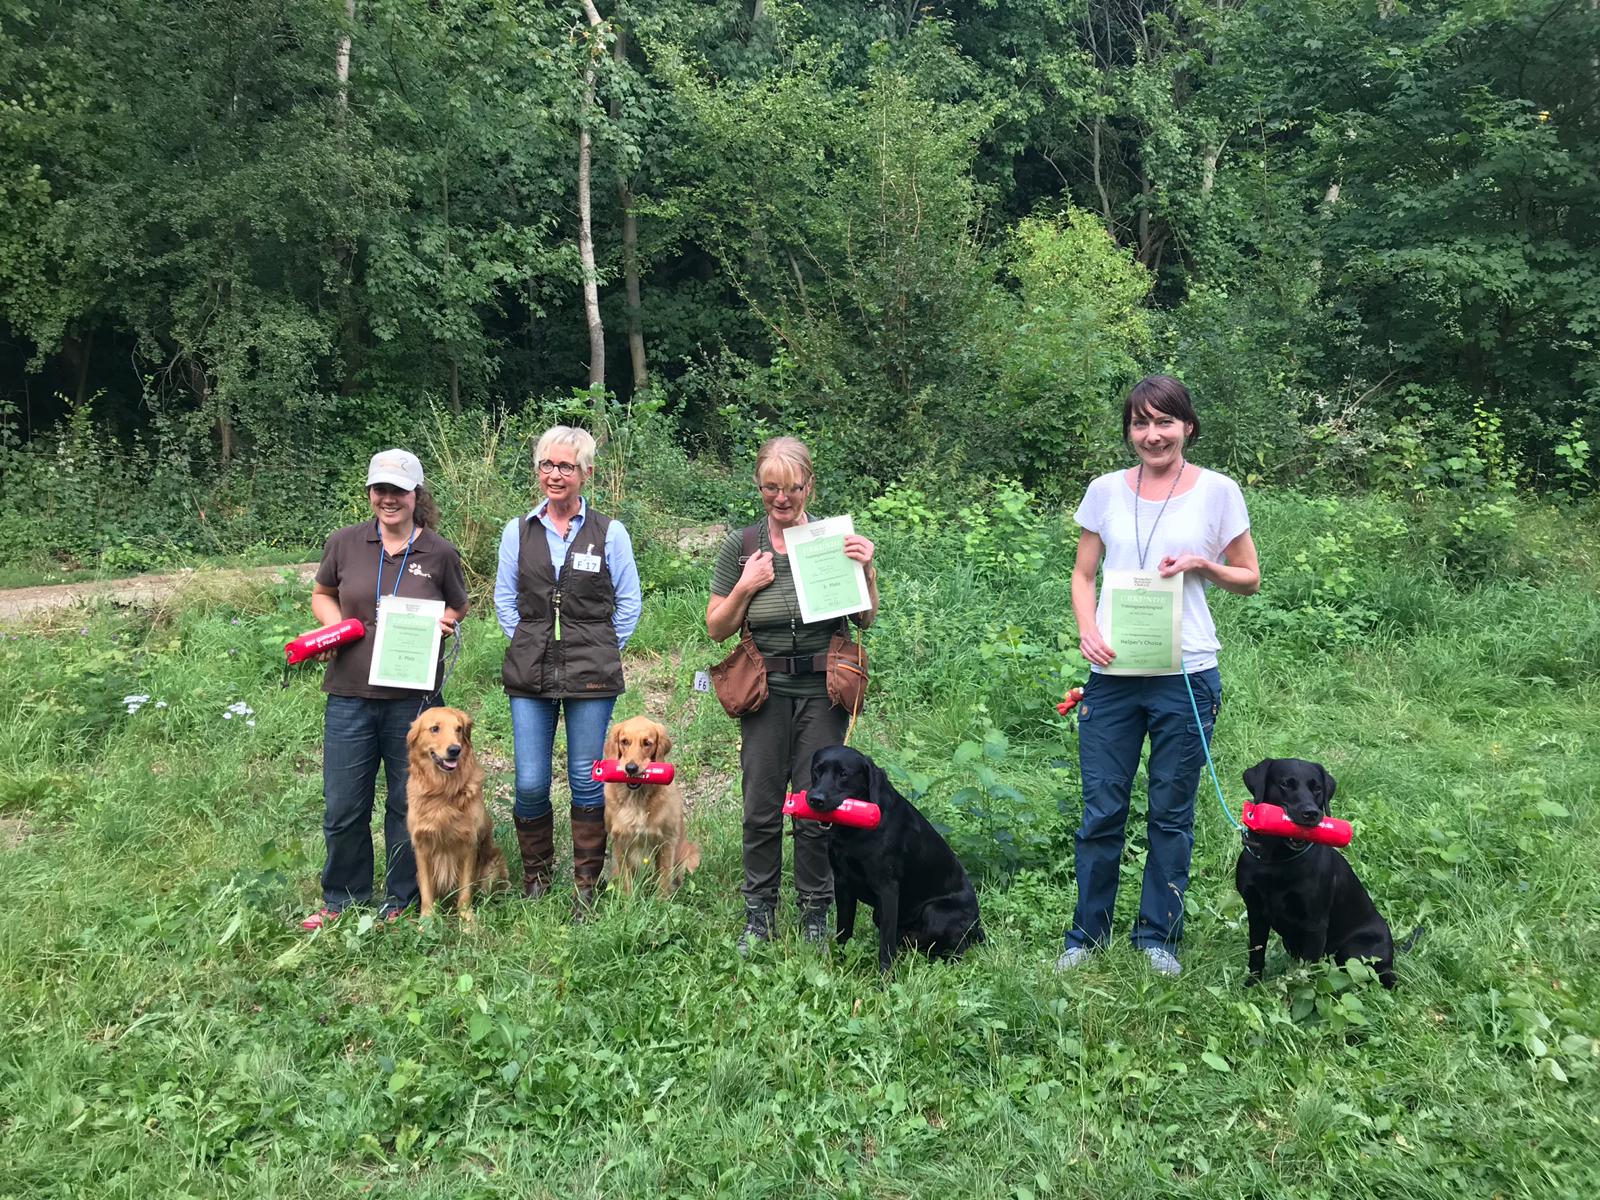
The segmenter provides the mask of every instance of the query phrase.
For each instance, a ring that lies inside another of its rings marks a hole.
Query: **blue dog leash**
[[[1187,670],[1183,668],[1182,673],[1191,703],[1197,729],[1201,739],[1207,765],[1219,803],[1226,819],[1243,836],[1245,829],[1241,822],[1234,817],[1224,797],[1215,769],[1209,745]]]

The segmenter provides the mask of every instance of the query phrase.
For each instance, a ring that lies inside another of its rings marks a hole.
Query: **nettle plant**
[[[982,878],[1001,879],[1012,877],[1025,868],[1042,866],[1048,859],[1053,837],[1041,809],[999,775],[1011,749],[1010,739],[981,712],[981,735],[960,742],[952,755],[953,779],[968,779],[948,799],[957,819],[947,828],[940,827],[962,862]]]
[[[1049,538],[1045,523],[1039,519],[1037,502],[1034,494],[1014,480],[1002,480],[997,483],[991,498],[961,508],[959,516],[966,529],[963,541],[964,550],[980,575],[999,577],[1035,574],[1044,567]]]

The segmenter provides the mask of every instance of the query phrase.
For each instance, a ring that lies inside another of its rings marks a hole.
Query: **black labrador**
[[[1392,932],[1347,860],[1332,846],[1246,832],[1236,869],[1236,885],[1247,906],[1249,929],[1249,983],[1261,981],[1270,932],[1277,931],[1290,955],[1307,961],[1330,957],[1341,964],[1356,958],[1370,961],[1386,989],[1397,983],[1393,965],[1395,949]],[[1297,759],[1266,759],[1244,772],[1243,781],[1256,802],[1281,806],[1293,823],[1313,828],[1328,812],[1337,784],[1320,764]]]
[[[845,943],[853,934],[858,900],[873,908],[878,931],[880,971],[887,972],[900,945],[909,944],[932,958],[959,958],[968,947],[984,941],[975,889],[954,853],[925,817],[896,791],[883,770],[862,753],[840,745],[819,749],[813,756],[807,797],[809,805],[820,813],[832,812],[846,798],[866,800],[880,807],[880,823],[874,830],[835,825],[828,843],[834,880],[838,942]]]

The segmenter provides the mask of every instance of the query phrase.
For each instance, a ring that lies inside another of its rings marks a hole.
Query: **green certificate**
[[[807,623],[819,622],[862,611],[871,606],[863,566],[843,553],[844,538],[853,532],[853,519],[847,515],[806,523],[785,532],[785,541],[803,620]]]
[[[1156,572],[1105,570],[1101,579],[1106,599],[1104,636],[1117,655],[1110,666],[1101,669],[1107,674],[1144,676],[1177,674],[1182,671],[1181,638],[1183,572],[1164,579]]]
[[[447,607],[442,600],[409,599],[391,596],[383,599],[379,605],[376,636],[369,679],[371,685],[429,691],[433,689],[442,633],[439,624]]]

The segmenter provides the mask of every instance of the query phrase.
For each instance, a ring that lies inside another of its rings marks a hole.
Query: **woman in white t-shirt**
[[[1074,516],[1081,528],[1071,592],[1082,652],[1091,664],[1091,676],[1078,709],[1084,816],[1076,837],[1077,906],[1057,968],[1077,967],[1110,939],[1132,784],[1148,737],[1148,846],[1139,913],[1131,939],[1162,974],[1176,975],[1193,838],[1194,804],[1205,752],[1196,728],[1196,706],[1208,741],[1223,695],[1216,657],[1220,646],[1206,600],[1208,585],[1246,596],[1260,590],[1260,570],[1242,494],[1233,479],[1185,461],[1184,449],[1200,432],[1189,392],[1176,378],[1156,374],[1134,386],[1123,409],[1124,436],[1138,458],[1137,465],[1093,480]],[[1117,656],[1104,637],[1107,598],[1096,593],[1100,567],[1112,570],[1153,570],[1163,577],[1183,574],[1181,640],[1184,675],[1124,676],[1103,673]]]

